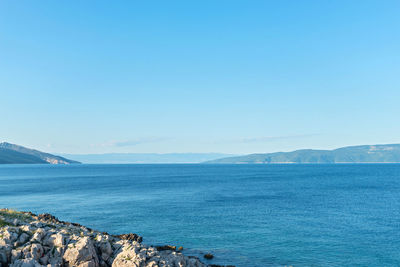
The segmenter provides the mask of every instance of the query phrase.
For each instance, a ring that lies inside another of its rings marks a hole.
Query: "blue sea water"
[[[171,244],[185,247],[185,254],[199,255],[209,251],[216,256],[210,263],[235,265],[239,267],[249,266],[400,266],[400,165],[393,164],[355,165],[217,165],[185,164],[186,165],[0,165],[0,206],[39,213],[51,213],[63,220],[77,222],[101,231],[112,233],[123,233],[134,232],[144,237],[144,242],[151,244]]]

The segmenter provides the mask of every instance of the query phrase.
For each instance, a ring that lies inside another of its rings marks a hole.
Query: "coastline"
[[[100,232],[76,223],[64,222],[49,214],[43,214],[37,215],[30,212],[24,212],[5,209],[0,209],[0,267],[10,266],[15,267],[73,267],[126,267],[131,266],[144,267],[223,267],[222,265],[206,264],[196,257],[192,256],[186,256],[182,253],[182,249],[167,245],[163,246],[154,246],[142,244],[142,237],[132,233],[128,234],[112,235],[105,232]],[[226,267],[235,267],[230,265]]]

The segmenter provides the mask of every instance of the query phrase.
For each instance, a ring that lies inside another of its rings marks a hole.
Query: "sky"
[[[291,1],[206,0],[196,1],[24,1],[2,0],[0,6],[0,140],[56,153],[107,153],[111,152],[134,153],[211,152],[240,154],[285,151],[305,148],[328,149],[350,145],[400,143],[400,0],[305,1]]]

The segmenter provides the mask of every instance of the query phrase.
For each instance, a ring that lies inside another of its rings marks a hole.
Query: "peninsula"
[[[0,144],[0,164],[79,164],[80,162],[72,160],[59,156],[54,155],[36,150],[13,144],[8,143],[4,142]]]

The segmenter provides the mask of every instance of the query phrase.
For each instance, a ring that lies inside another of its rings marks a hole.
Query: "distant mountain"
[[[37,150],[26,148],[22,146],[17,145],[4,142],[0,144],[0,164],[77,164],[81,162],[68,159],[58,156],[47,153],[41,152]]]
[[[168,153],[164,154],[148,153],[110,153],[106,154],[61,154],[64,156],[84,163],[95,164],[104,164],[108,163],[115,164],[136,164],[143,163],[147,164],[154,163],[199,163],[224,157],[233,156],[232,154],[210,153]]]
[[[310,149],[298,150],[291,152],[281,152],[261,154],[252,154],[243,156],[223,158],[204,162],[210,164],[263,164],[286,163],[400,163],[400,144],[390,144],[386,145],[375,145],[353,146],[345,147],[332,150],[314,150]]]

